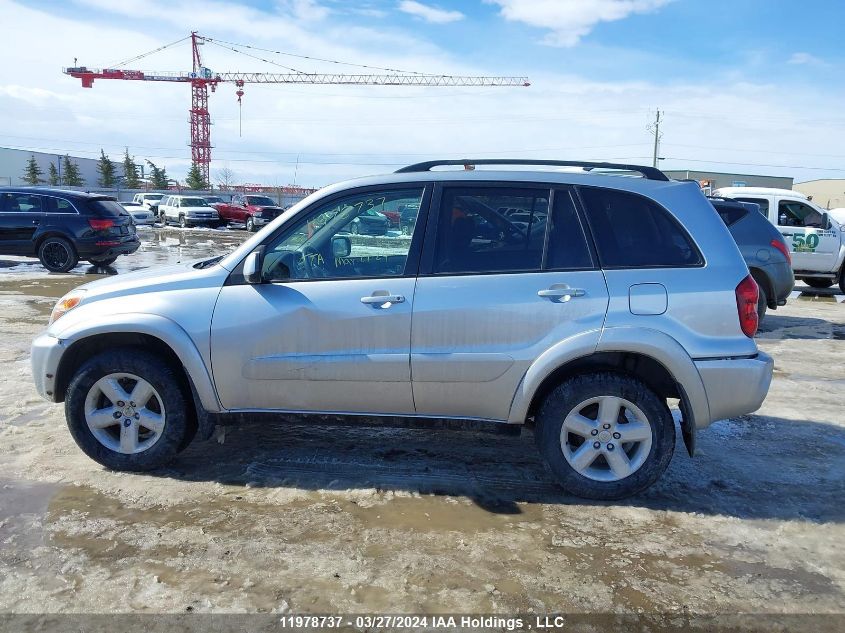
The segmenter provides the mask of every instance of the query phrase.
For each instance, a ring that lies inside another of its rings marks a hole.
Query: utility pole
[[[647,127],[653,133],[654,137],[653,154],[653,167],[657,168],[659,159],[658,155],[659,149],[659,144],[661,137],[660,131],[661,115],[661,111],[657,108],[655,122]]]

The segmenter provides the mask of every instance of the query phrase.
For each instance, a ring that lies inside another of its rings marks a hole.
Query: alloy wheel
[[[143,452],[153,446],[161,438],[166,422],[166,414],[161,396],[149,382],[138,376],[128,373],[111,373],[97,380],[87,394],[84,407],[85,420],[93,436],[104,446],[118,453],[131,454]]]
[[[600,396],[583,401],[572,408],[561,426],[560,441],[562,453],[571,467],[583,476],[596,481],[609,482],[621,480],[635,473],[645,462],[650,452],[653,438],[652,428],[645,414],[635,405],[626,399],[614,396]]]

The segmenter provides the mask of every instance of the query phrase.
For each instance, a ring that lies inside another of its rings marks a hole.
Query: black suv
[[[35,187],[0,187],[0,255],[18,255],[38,257],[44,267],[53,272],[66,272],[75,267],[80,259],[87,260],[96,266],[108,266],[120,255],[134,253],[140,244],[131,215],[112,197],[81,192]]]

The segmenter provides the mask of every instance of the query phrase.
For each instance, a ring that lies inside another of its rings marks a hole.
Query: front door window
[[[296,228],[268,245],[262,270],[263,280],[273,282],[322,279],[379,278],[404,276],[413,234],[423,195],[423,187],[409,189],[389,190],[356,194],[327,203],[314,210],[298,221]],[[404,214],[404,226],[400,228],[393,225],[387,214],[393,212]]]

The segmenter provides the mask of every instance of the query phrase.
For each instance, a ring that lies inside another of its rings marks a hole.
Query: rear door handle
[[[555,284],[547,289],[538,291],[537,295],[544,298],[557,299],[562,299],[563,301],[567,301],[574,297],[579,297],[583,296],[587,293],[584,289],[576,288],[572,288],[565,284]]]
[[[386,293],[382,294],[378,294],[378,291],[369,296],[362,297],[360,300],[363,304],[372,305],[383,308],[388,308],[393,304],[405,302],[405,297],[402,295],[394,295]]]

